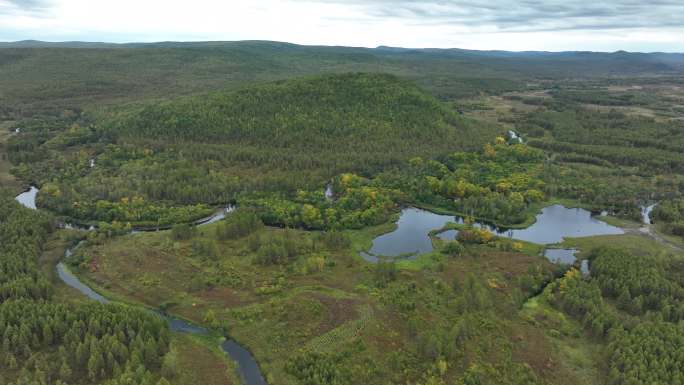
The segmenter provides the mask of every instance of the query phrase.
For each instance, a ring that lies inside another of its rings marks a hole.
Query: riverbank
[[[265,278],[255,278],[259,281],[265,281],[266,286],[260,286],[256,291],[231,290],[227,288],[217,291],[204,286],[204,278],[210,280],[225,275],[216,270],[217,266],[192,256],[192,245],[184,242],[177,246],[166,243],[170,236],[168,231],[121,236],[106,242],[107,246],[116,248],[101,253],[102,246],[92,244],[86,251],[97,262],[97,270],[81,271],[79,275],[84,282],[109,298],[119,299],[128,303],[140,304],[153,309],[164,307],[171,313],[203,325],[214,317],[227,327],[231,335],[252,349],[255,355],[265,362],[264,372],[274,377],[282,376],[281,359],[277,368],[267,364],[273,361],[277,352],[284,353],[265,335],[264,329],[250,327],[245,331],[242,322],[232,317],[232,322],[226,322],[226,315],[235,311],[244,312],[245,307],[258,302],[263,295],[258,293],[277,277],[278,267],[260,267],[252,265],[251,260],[245,260],[238,270],[244,274],[250,271]],[[347,291],[332,291],[314,286],[309,291],[325,303],[329,301],[337,310],[337,297],[349,298]],[[215,232],[212,224],[198,229],[197,239],[212,237]],[[243,241],[227,242],[221,250],[234,250],[239,253],[239,248],[230,247]],[[282,300],[294,303],[301,301],[303,292],[296,292],[292,298]],[[283,229],[265,228],[265,233],[283,233]],[[240,298],[236,298],[236,291],[241,291]],[[355,314],[352,307],[347,315]],[[326,322],[337,323],[334,318]],[[279,291],[272,285],[270,290]],[[116,255],[112,260],[109,255]],[[290,345],[290,351],[295,349]]]
[[[228,352],[221,349],[221,345],[225,339],[220,333],[213,331],[195,333],[190,331],[196,328],[182,326],[187,322],[179,319],[171,319],[170,323],[172,332],[171,349],[176,355],[177,362],[172,373],[167,374],[172,385],[195,385],[200,378],[203,384],[243,384],[236,373],[239,373],[237,365],[229,359]],[[129,306],[146,308],[151,312],[158,313],[158,310],[150,308],[144,304],[119,296],[100,287],[89,281],[81,274],[75,274],[56,256],[61,255],[68,255],[73,252],[75,247],[73,238],[78,235],[76,231],[65,230],[66,234],[60,234],[53,236],[41,258],[41,262],[49,262],[42,267],[57,265],[57,269],[52,268],[52,273],[48,275],[56,288],[57,294],[59,298],[68,302],[84,302],[92,300]],[[206,368],[200,373],[194,372],[202,368]],[[97,286],[97,292],[93,290]]]
[[[229,204],[219,208],[211,209],[207,209],[206,212],[189,218],[187,222],[182,222],[171,224],[163,224],[151,225],[146,222],[127,222],[124,230],[128,231],[132,233],[139,232],[152,232],[166,230],[170,230],[175,225],[185,223],[192,226],[200,226],[217,222],[224,219],[230,213],[235,210],[235,204]],[[72,229],[84,231],[91,231],[96,229],[103,223],[96,221],[84,221],[66,216],[56,216],[58,227],[66,229]],[[16,196],[16,200],[26,207],[32,209],[38,209],[37,204],[37,199],[40,189],[34,185],[32,185],[22,193]],[[41,207],[41,209],[50,210]]]
[[[525,211],[526,220],[520,223],[511,224],[493,220],[486,218],[474,216],[470,217],[473,221],[484,223],[492,227],[509,230],[524,229],[536,224],[538,214],[540,214],[544,208],[555,205],[561,205],[569,209],[574,208],[579,208],[591,211],[592,207],[574,200],[567,199],[553,198],[541,202],[537,202],[529,205]],[[423,203],[417,203],[410,206],[425,210],[440,215],[450,215],[463,218],[470,216],[467,214],[437,206]]]
[[[371,247],[357,252],[367,262],[376,263],[383,257],[399,262],[404,266],[426,254],[434,252],[436,239],[440,241],[456,240],[457,233],[465,228],[464,218],[447,215],[440,215],[420,208],[409,207],[402,210],[398,219],[390,232],[386,232],[372,239]],[[497,229],[486,223],[474,222],[471,226],[486,229],[489,234],[497,237],[497,245],[500,249],[538,252],[540,246],[560,244],[565,237],[586,237],[610,234],[624,234],[624,230],[607,224],[594,218],[589,211],[577,208],[571,209],[558,204],[544,207],[536,217],[537,221],[532,225],[523,229],[505,230]]]
[[[136,232],[150,232],[166,230],[170,230],[174,225],[179,224],[186,223],[193,226],[201,225],[215,222],[225,218],[225,215],[233,210],[235,206],[229,205],[224,207],[208,209],[206,212],[187,218],[186,222],[174,223],[154,224],[150,222],[129,222],[131,231]],[[95,229],[103,222],[95,221],[81,220],[66,216],[58,216],[58,221],[66,228],[71,227],[84,230]]]

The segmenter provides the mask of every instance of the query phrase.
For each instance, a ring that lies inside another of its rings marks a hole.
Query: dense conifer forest
[[[109,380],[108,384],[150,384],[165,383],[158,375],[165,355],[169,350],[169,331],[165,321],[144,311],[123,306],[94,304],[68,305],[52,301],[52,286],[38,265],[38,260],[46,240],[52,230],[51,217],[22,207],[11,199],[4,196],[0,201],[0,235],[3,241],[0,247],[2,278],[0,314],[0,329],[3,339],[1,351],[2,382],[10,384],[50,384],[99,383]]]
[[[684,289],[681,278],[681,260],[672,261],[653,256],[636,256],[614,249],[597,249],[591,256],[592,277],[588,280],[582,279],[579,271],[574,269],[567,272],[563,278],[546,289],[545,294],[551,302],[581,320],[592,335],[608,342],[608,381],[613,384],[656,383],[682,384],[682,364],[684,360],[681,349],[684,333],[681,321],[684,316]]]

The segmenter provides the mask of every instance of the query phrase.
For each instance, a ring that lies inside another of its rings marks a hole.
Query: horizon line
[[[564,50],[560,51],[538,50],[517,50],[495,49],[470,49],[455,47],[444,48],[432,47],[424,47],[420,48],[384,45],[379,45],[374,47],[362,46],[349,46],[334,44],[330,45],[320,44],[302,44],[283,41],[271,40],[250,39],[244,40],[165,40],[145,42],[141,41],[117,42],[79,40],[64,40],[56,41],[28,39],[14,41],[0,40],[0,46],[13,44],[32,43],[51,45],[52,44],[81,44],[121,46],[132,45],[149,45],[168,44],[172,43],[181,44],[218,43],[247,43],[251,42],[260,43],[275,43],[306,47],[350,48],[355,49],[368,49],[372,50],[381,49],[389,49],[413,51],[423,51],[427,50],[442,51],[451,51],[456,50],[468,52],[492,52],[525,53],[582,53],[613,54],[617,53],[640,54],[666,54],[683,55],[684,51],[629,51],[625,50],[605,51],[579,50]]]

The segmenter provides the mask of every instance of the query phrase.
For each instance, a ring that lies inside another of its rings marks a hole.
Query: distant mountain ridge
[[[204,54],[214,51],[230,55],[240,52],[250,52],[266,60],[282,55],[302,55],[312,57],[323,55],[338,55],[337,62],[346,62],[351,58],[351,63],[360,60],[372,61],[394,59],[405,61],[426,60],[435,62],[444,61],[462,61],[474,66],[497,67],[522,73],[557,76],[585,76],[586,74],[603,75],[668,74],[681,75],[684,70],[684,53],[673,53],[655,52],[649,53],[618,51],[614,52],[572,51],[553,52],[547,51],[534,51],[474,50],[455,48],[410,48],[381,46],[374,48],[335,46],[300,45],[282,42],[255,40],[233,41],[220,41],[131,43],[85,42],[76,41],[64,42],[48,42],[32,40],[0,43],[0,48],[8,52],[12,49],[18,52],[25,50],[39,52],[46,49],[77,49],[83,52],[88,52],[100,49],[112,52],[131,50],[147,56],[144,50],[203,50]],[[3,55],[0,51],[0,63]]]
[[[0,119],[12,120],[28,108],[52,112],[86,104],[118,103],[125,101],[159,98],[210,91],[231,90],[264,82],[327,74],[356,73],[388,73],[413,82],[442,102],[489,93],[494,94],[525,89],[527,84],[558,79],[598,79],[604,77],[659,77],[658,81],[684,76],[684,54],[655,53],[545,52],[478,51],[461,49],[417,49],[381,46],[374,48],[327,46],[309,46],[269,41],[233,41],[132,43],[120,44],[97,42],[60,42],[23,41],[0,44]]]
[[[381,51],[393,53],[421,52],[426,53],[457,54],[466,54],[493,57],[552,57],[586,55],[647,55],[681,57],[684,61],[684,52],[671,53],[667,52],[633,52],[621,50],[612,52],[606,51],[518,51],[496,50],[479,50],[456,48],[413,48],[386,46],[382,45],[374,48],[343,46],[302,45],[291,43],[275,41],[258,40],[220,41],[165,41],[144,43],[140,42],[120,43],[73,41],[51,42],[36,40],[23,40],[12,42],[0,42],[0,48],[133,48],[137,47],[144,48],[189,48],[196,47],[200,48],[213,47],[230,47],[242,45],[255,45],[292,47],[313,47],[344,48],[358,50]]]

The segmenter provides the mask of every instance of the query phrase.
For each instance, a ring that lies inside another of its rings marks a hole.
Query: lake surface
[[[439,239],[447,241],[455,240],[458,234],[458,230],[447,230],[445,231],[440,233],[436,235]]]
[[[567,265],[571,265],[575,263],[576,259],[575,255],[577,251],[576,249],[546,249],[544,253],[545,257],[550,261],[554,263],[564,264]]]
[[[578,250],[576,249],[546,249],[544,254],[551,262],[566,265],[572,265],[576,266],[577,260],[576,254]],[[583,277],[588,277],[590,274],[590,268],[588,259],[583,259],[580,261],[579,268],[581,273]]]
[[[563,238],[568,237],[583,237],[599,235],[611,235],[624,234],[623,229],[608,224],[593,217],[589,211],[578,208],[566,208],[561,205],[553,205],[543,209],[541,213],[536,216],[536,223],[525,229],[517,229],[505,231],[495,231],[498,235],[539,244],[550,244],[562,242]]]
[[[361,254],[364,258],[372,262],[377,262],[377,256],[392,257],[397,257],[405,255],[413,255],[425,253],[432,251],[432,242],[428,234],[432,230],[443,228],[447,223],[456,221],[455,216],[435,214],[425,210],[414,208],[407,208],[401,211],[401,215],[397,223],[397,229],[389,233],[381,235],[373,240],[373,245],[368,252]]]
[[[475,223],[475,227],[483,227],[488,229],[499,236],[541,244],[552,244],[562,242],[564,237],[583,237],[599,235],[624,234],[622,229],[608,224],[593,217],[589,211],[578,208],[567,208],[561,205],[554,205],[544,208],[536,217],[536,222],[527,228],[519,229],[502,230],[485,223]],[[379,256],[391,257],[406,256],[414,256],[432,251],[432,243],[428,234],[432,230],[440,229],[450,222],[459,224],[463,223],[463,218],[454,216],[436,214],[425,210],[414,208],[408,208],[403,210],[397,224],[397,229],[374,239],[371,249],[366,253],[361,253],[362,257],[371,262],[377,262]],[[447,240],[457,239],[458,230],[449,230],[437,235],[440,239]]]

